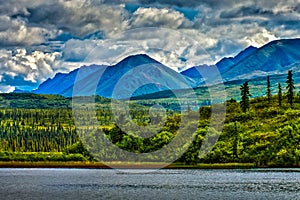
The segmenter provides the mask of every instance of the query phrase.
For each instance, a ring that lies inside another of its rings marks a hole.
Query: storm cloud
[[[116,58],[121,59],[117,54],[125,56],[133,52],[150,53],[149,45],[140,45],[139,40],[132,35],[113,45],[108,42],[130,30],[138,30],[151,27],[174,30],[191,38],[201,46],[209,56],[189,54],[184,51],[174,53],[158,53],[152,56],[166,64],[179,61],[178,68],[184,68],[207,63],[212,64],[226,56],[232,56],[251,45],[259,47],[273,40],[284,38],[300,38],[300,2],[296,0],[256,0],[248,1],[226,0],[222,1],[216,0],[193,0],[189,1],[175,0],[57,0],[50,1],[42,0],[14,0],[8,1],[0,0],[0,91],[9,90],[19,85],[23,85],[34,88],[42,81],[60,71],[70,71],[80,64],[93,49],[100,45],[104,49],[109,49],[113,56],[106,59],[103,63],[114,63]],[[162,44],[175,44],[174,37],[166,37]],[[189,47],[184,45],[183,49]],[[115,50],[111,50],[112,45]]]

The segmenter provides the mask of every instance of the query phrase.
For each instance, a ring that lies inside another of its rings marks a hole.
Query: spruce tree
[[[241,92],[241,97],[240,106],[243,112],[246,112],[249,108],[249,98],[251,95],[249,91],[249,87],[248,82],[247,80],[240,88]]]
[[[287,86],[286,85],[287,93],[288,103],[290,104],[291,108],[293,107],[294,97],[294,88],[295,90],[293,76],[292,70],[289,70],[288,73],[287,82],[286,80]]]
[[[271,89],[270,78],[268,75],[267,80],[267,92],[266,93],[268,101],[270,104],[271,98]]]
[[[282,84],[278,83],[278,105],[281,106],[282,104],[282,90],[281,85]]]

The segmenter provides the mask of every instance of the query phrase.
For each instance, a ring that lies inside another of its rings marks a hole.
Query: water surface
[[[79,199],[181,199],[300,199],[300,170],[279,169],[265,170],[169,170],[161,170],[145,174],[142,170],[137,173],[128,173],[115,170],[105,169],[4,169],[0,169],[0,199],[70,199],[74,200]]]

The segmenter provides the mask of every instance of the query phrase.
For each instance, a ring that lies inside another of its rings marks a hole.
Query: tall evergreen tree
[[[278,83],[278,105],[281,106],[282,104],[282,90],[281,85],[282,84]]]
[[[249,98],[251,95],[249,91],[249,87],[248,82],[247,80],[240,88],[241,92],[241,98],[240,105],[243,112],[246,112],[249,108]]]
[[[270,76],[268,76],[267,79],[267,92],[266,93],[269,104],[271,100],[271,87],[270,80]]]
[[[287,82],[286,80],[287,86],[286,85],[287,93],[288,103],[289,103],[291,107],[293,107],[294,97],[294,88],[295,90],[293,76],[292,70],[289,70],[288,73]]]

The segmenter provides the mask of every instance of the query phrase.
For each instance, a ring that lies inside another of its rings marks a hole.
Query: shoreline
[[[110,163],[108,166],[100,162],[62,162],[44,161],[34,162],[22,161],[24,162],[18,161],[0,161],[0,168],[68,168],[91,169],[110,169],[114,168],[123,169],[156,169],[160,168],[167,169],[242,169],[263,168],[261,169],[270,168],[297,168],[294,166],[287,167],[265,166],[257,166],[253,163],[223,163],[205,164],[205,163],[190,165],[179,163],[173,163],[168,165],[161,163],[119,163],[121,162]],[[166,167],[160,167],[164,165]]]

